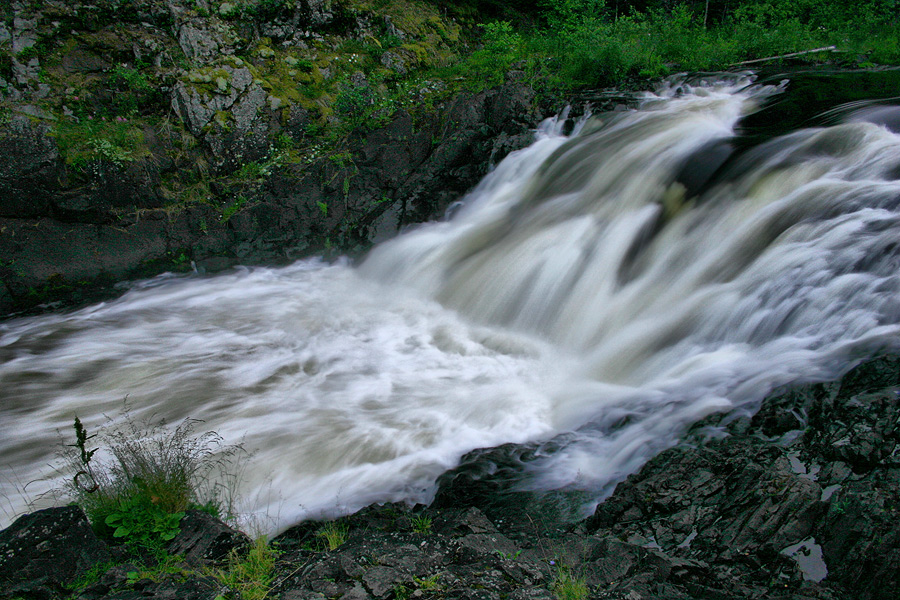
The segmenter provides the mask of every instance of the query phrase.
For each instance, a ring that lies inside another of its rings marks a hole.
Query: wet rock
[[[65,585],[97,564],[107,560],[112,556],[105,543],[96,538],[83,512],[78,507],[65,507],[44,510],[20,517],[8,528],[0,532],[0,598],[49,598],[63,594]]]
[[[588,522],[588,530],[616,535],[672,557],[703,561],[708,567],[708,577],[675,583],[691,593],[751,595],[767,588],[766,597],[882,599],[895,596],[900,540],[895,528],[900,491],[895,459],[900,381],[900,360],[888,355],[852,370],[838,383],[797,386],[770,396],[750,422],[732,421],[728,426],[731,437],[664,452],[619,486]]]
[[[183,556],[185,561],[189,564],[195,565],[227,559],[228,555],[233,552],[240,554],[249,549],[250,541],[246,534],[233,529],[205,512],[190,509],[181,520],[179,534],[167,545],[167,550],[170,554]]]
[[[23,116],[13,116],[5,132],[0,134],[0,152],[5,158],[0,164],[0,216],[23,218],[40,216],[48,214],[51,199],[54,194],[57,183],[63,172],[63,167],[56,144],[49,136],[50,126],[44,123],[34,122]]]

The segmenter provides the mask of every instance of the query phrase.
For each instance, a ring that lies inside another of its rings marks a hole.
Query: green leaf
[[[125,527],[121,526],[114,531],[113,536],[117,538],[124,537],[128,536],[131,532],[131,530]]]

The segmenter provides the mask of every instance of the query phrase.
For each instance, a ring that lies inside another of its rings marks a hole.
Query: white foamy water
[[[731,174],[698,198],[686,198],[674,175],[690,156],[711,142],[731,138],[739,118],[778,90],[734,82],[648,97],[641,110],[604,117],[570,138],[560,134],[560,122],[547,122],[531,147],[509,156],[474,192],[451,221],[427,225],[378,247],[359,268],[307,260],[283,269],[246,269],[217,277],[157,279],[115,301],[74,312],[0,323],[0,502],[8,517],[26,508],[17,488],[27,482],[31,498],[55,485],[48,463],[76,413],[91,430],[119,413],[126,395],[135,417],[198,418],[208,428],[255,451],[245,466],[244,509],[268,517],[274,530],[318,514],[346,512],[380,500],[429,501],[435,479],[470,449],[542,440],[566,433],[562,450],[529,464],[527,486],[540,489],[573,486],[599,494],[678,438],[690,424],[714,412],[752,411],[769,389],[792,381],[828,378],[874,350],[896,346],[900,326],[900,137],[879,125],[859,120],[776,139],[734,161]]]

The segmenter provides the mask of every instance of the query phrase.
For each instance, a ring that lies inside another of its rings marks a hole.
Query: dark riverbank
[[[856,367],[838,382],[794,386],[771,395],[753,418],[711,418],[693,428],[684,443],[659,455],[626,481],[586,520],[571,520],[567,508],[583,500],[577,493],[532,494],[504,490],[503,473],[478,479],[458,475],[478,470],[470,468],[449,473],[432,507],[374,506],[330,524],[307,522],[286,531],[270,543],[279,552],[267,597],[285,600],[323,598],[367,599],[416,598],[478,599],[599,598],[642,600],[761,598],[771,599],[884,600],[894,599],[900,571],[900,533],[896,526],[900,504],[900,428],[900,357],[888,355]],[[184,557],[160,570],[149,558],[135,559],[95,537],[78,509],[66,507],[25,516],[0,534],[0,598],[159,599],[239,598],[208,569],[234,548],[245,554],[249,540],[200,513],[190,513],[169,550]],[[321,534],[323,526],[339,533],[330,551]]]

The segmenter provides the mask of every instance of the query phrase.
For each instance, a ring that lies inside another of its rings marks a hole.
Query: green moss
[[[80,167],[91,161],[104,160],[119,165],[149,156],[150,152],[144,138],[143,129],[138,121],[121,118],[119,119],[64,119],[54,124],[51,135],[55,137],[62,157],[67,165]]]

